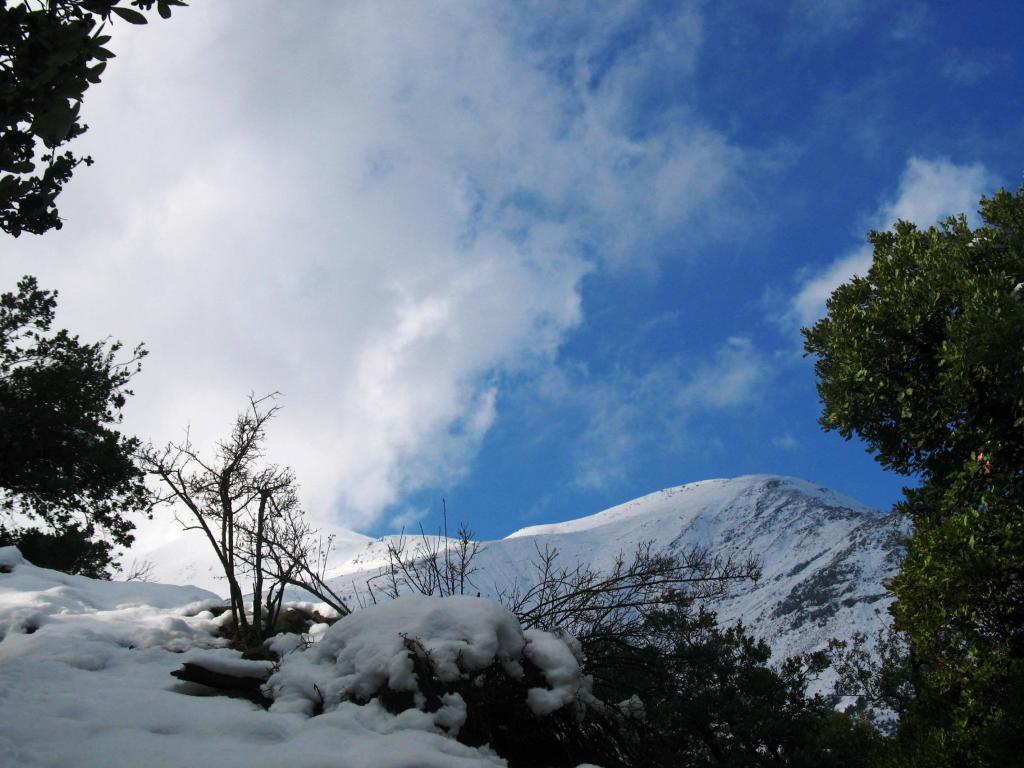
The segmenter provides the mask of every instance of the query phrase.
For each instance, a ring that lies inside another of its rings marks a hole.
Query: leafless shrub
[[[266,604],[268,612],[266,620],[272,627],[280,613],[285,588],[291,586],[305,590],[329,606],[340,615],[345,615],[351,611],[345,602],[326,582],[326,571],[329,555],[333,548],[334,535],[323,536],[307,522],[300,506],[296,503],[285,505],[275,505],[272,514],[265,520],[262,530],[252,530],[247,521],[242,525],[244,546],[240,549],[239,558],[253,574],[263,573],[263,583],[267,584]]]
[[[306,521],[298,498],[296,477],[289,468],[264,462],[265,425],[278,411],[272,395],[262,398],[249,397],[249,407],[237,417],[230,437],[218,443],[213,461],[202,458],[189,439],[157,449],[149,445],[141,454],[142,467],[159,481],[163,491],[156,494],[155,504],[172,505],[177,519],[187,529],[202,530],[217,556],[227,581],[237,642],[253,646],[268,635],[280,611],[284,588],[290,585],[306,589],[342,615],[349,613],[348,607],[323,581],[331,540],[322,540]],[[243,582],[251,586],[251,612],[244,603]]]
[[[670,605],[722,597],[732,583],[760,578],[760,568],[755,557],[738,558],[714,555],[706,548],[696,547],[677,553],[654,551],[651,541],[638,546],[631,556],[620,553],[609,570],[599,571],[586,564],[567,566],[560,564],[558,550],[550,546],[538,547],[534,564],[535,574],[526,586],[517,583],[497,594],[498,600],[516,615],[524,627],[565,632],[577,638],[586,647],[601,642],[624,642],[635,639],[642,632],[646,618],[652,610]]]
[[[151,582],[155,565],[152,561],[133,559],[131,565],[126,569],[122,571],[123,575],[123,581]]]
[[[391,600],[402,594],[414,594],[442,596],[461,595],[477,590],[471,578],[476,570],[473,562],[480,551],[480,544],[473,539],[473,531],[464,523],[460,523],[454,539],[449,538],[447,530],[447,512],[444,508],[444,533],[434,537],[429,537],[421,527],[419,539],[411,543],[403,531],[397,540],[388,543],[388,562],[378,574],[367,580],[367,588],[374,602],[378,591]]]
[[[576,637],[584,646],[593,649],[599,644],[633,642],[644,632],[645,620],[651,611],[671,605],[709,600],[724,595],[732,584],[761,577],[757,558],[713,555],[707,548],[695,547],[678,553],[657,551],[650,542],[639,545],[631,555],[619,554],[608,571],[600,571],[586,564],[562,565],[557,548],[538,545],[531,578],[497,591],[495,598],[517,616],[524,627],[563,632]],[[466,524],[461,524],[454,540],[445,535],[429,536],[421,529],[418,539],[409,540],[404,534],[388,545],[388,563],[366,583],[370,595],[375,602],[378,594],[390,599],[406,594],[449,596],[477,590],[472,578],[477,569],[474,562],[481,549]]]

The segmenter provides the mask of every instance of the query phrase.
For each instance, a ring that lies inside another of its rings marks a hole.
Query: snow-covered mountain
[[[504,659],[515,666],[528,658],[540,669],[545,685],[528,690],[525,701],[536,716],[591,700],[590,684],[569,644],[551,633],[522,629],[513,615],[494,603],[465,597],[443,602],[409,596],[357,612],[331,627],[318,623],[307,637],[279,635],[280,664],[242,659],[218,632],[230,614],[214,615],[221,599],[196,587],[96,581],[31,566],[14,547],[0,548],[0,764],[16,766],[170,766],[203,764],[308,767],[341,764],[370,768],[478,767],[506,764],[490,747],[472,748],[454,740],[455,731],[466,721],[466,702],[456,696],[435,712],[414,708],[394,715],[374,701],[365,706],[341,694],[370,682],[396,679],[404,692],[413,670],[405,651],[410,633],[442,668],[474,672]],[[751,476],[728,480],[710,480],[661,491],[586,518],[523,529],[502,540],[485,543],[477,561],[476,585],[485,595],[517,581],[527,585],[538,548],[555,547],[566,565],[584,561],[600,571],[644,542],[675,552],[698,544],[725,555],[758,554],[765,572],[757,584],[742,586],[716,606],[723,621],[739,619],[772,642],[778,655],[808,650],[858,629],[870,631],[886,616],[883,579],[895,572],[899,540],[891,518],[841,495],[792,478]],[[372,540],[345,531],[330,574],[337,589],[355,591],[387,561],[388,538]],[[269,674],[264,689],[274,701],[269,712],[246,700],[210,695],[209,688],[171,680],[170,673],[186,663],[234,675]],[[201,537],[171,540],[148,554],[163,581],[212,580],[211,558]]]
[[[843,495],[799,479],[767,475],[753,475],[731,479],[706,480],[660,491],[592,515],[567,522],[524,528],[501,540],[484,542],[476,561],[475,585],[486,597],[516,582],[529,585],[539,548],[556,547],[562,564],[586,563],[596,570],[607,570],[621,552],[628,555],[646,541],[658,548],[677,552],[693,546],[706,546],[714,553],[744,557],[751,552],[761,560],[763,576],[756,584],[741,584],[715,606],[724,623],[739,620],[770,642],[778,657],[822,647],[831,637],[846,638],[858,630],[872,634],[885,618],[888,601],[882,582],[896,573],[900,539],[893,518]],[[365,582],[387,562],[387,548],[394,537],[374,539],[338,530],[338,543],[328,571],[333,588],[357,601],[356,592],[365,596]],[[191,538],[190,543],[172,542],[140,556],[155,562],[158,581],[195,584],[219,592],[215,564],[203,541]]]
[[[838,493],[795,478],[756,475],[730,479],[709,480],[660,491],[586,518],[555,525],[537,526],[518,531],[503,542],[505,568],[524,555],[524,543],[549,542],[570,558],[600,565],[609,562],[615,554],[649,540],[658,548],[678,551],[698,544],[714,552],[742,556],[752,553],[760,559],[764,575],[756,584],[739,585],[716,608],[724,622],[739,620],[770,642],[777,655],[788,655],[820,647],[833,637],[847,637],[857,630],[872,632],[884,618],[889,601],[882,582],[895,574],[899,556],[899,538],[893,518]]]
[[[740,584],[714,606],[723,622],[740,621],[770,643],[778,657],[821,648],[832,638],[848,638],[855,630],[873,634],[885,619],[889,601],[882,582],[895,574],[899,556],[899,534],[893,518],[841,494],[795,478],[756,474],[732,479],[707,480],[663,490],[581,519],[520,529],[504,539],[485,543],[475,562],[474,585],[487,597],[515,582],[530,584],[538,551],[550,546],[558,550],[561,564],[585,563],[597,570],[608,570],[620,553],[628,555],[648,541],[656,549],[677,552],[701,545],[715,553],[742,558],[752,552],[762,563],[763,576],[756,584]],[[369,542],[355,555],[331,570],[335,587],[351,595],[387,561],[388,537]]]

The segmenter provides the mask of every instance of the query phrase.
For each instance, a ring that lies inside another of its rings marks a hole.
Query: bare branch
[[[371,600],[376,602],[375,589],[391,599],[403,594],[449,596],[477,590],[472,578],[476,570],[473,562],[481,550],[479,542],[474,540],[472,530],[464,523],[460,523],[455,540],[448,537],[446,508],[444,513],[445,527],[443,532],[434,537],[427,535],[421,526],[419,540],[411,547],[403,529],[397,539],[388,543],[388,562],[377,575],[369,578],[366,583]]]
[[[607,572],[600,572],[580,563],[572,567],[560,566],[558,551],[550,546],[538,547],[534,564],[535,576],[526,588],[518,583],[499,593],[498,600],[518,616],[523,626],[567,632],[586,644],[600,638],[627,639],[642,631],[643,624],[649,612],[667,605],[721,597],[732,583],[760,578],[760,571],[756,559],[712,556],[705,548],[695,548],[679,553],[655,552],[649,542],[639,546],[629,559],[621,553]]]
[[[141,454],[140,461],[147,473],[156,478],[165,491],[156,495],[156,505],[170,505],[185,529],[201,529],[219,559],[227,581],[237,643],[252,646],[269,636],[281,608],[285,586],[294,586],[307,590],[344,616],[350,610],[325,582],[326,563],[332,541],[323,542],[305,521],[298,497],[297,483],[292,470],[265,462],[266,423],[281,409],[273,401],[277,393],[258,398],[250,394],[247,409],[238,415],[229,436],[216,445],[213,461],[204,461],[192,444],[188,430],[182,443],[170,443],[159,450],[149,445]],[[250,609],[245,604],[241,583],[252,584]]]
[[[123,580],[127,582],[133,581],[140,582],[151,582],[155,565],[153,562],[146,560],[133,560],[129,568],[123,571]]]

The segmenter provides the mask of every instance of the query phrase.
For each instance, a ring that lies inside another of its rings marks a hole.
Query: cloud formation
[[[912,221],[922,228],[930,226],[949,215],[965,213],[970,220],[976,220],[975,212],[980,197],[994,190],[995,182],[992,174],[981,164],[959,165],[945,159],[930,160],[914,157],[909,160],[900,180],[898,190],[894,198],[882,204],[869,221],[868,227],[878,230],[888,229],[898,220]],[[787,323],[809,325],[824,315],[826,300],[834,289],[854,276],[866,274],[872,262],[872,248],[864,245],[836,260],[829,266],[806,279],[790,304],[786,319]]]
[[[82,142],[98,163],[79,174],[62,200],[66,229],[35,241],[19,241],[0,267],[5,285],[29,270],[61,293],[59,321],[90,339],[112,335],[130,344],[144,339],[152,350],[129,407],[126,429],[159,442],[176,436],[188,422],[199,444],[224,434],[247,393],[284,392],[284,410],[270,431],[272,458],[295,466],[312,513],[365,527],[412,489],[457,480],[467,469],[499,411],[503,375],[535,375],[551,366],[561,343],[584,316],[579,284],[587,273],[658,259],[696,219],[712,231],[742,180],[745,153],[678,105],[651,102],[664,78],[686,81],[701,44],[700,16],[683,9],[659,20],[621,3],[607,9],[611,19],[588,8],[550,10],[463,4],[324,4],[298,9],[263,3],[192,5],[166,24],[114,31],[117,57],[85,104],[91,130]],[[618,39],[625,24],[633,42]],[[639,110],[648,129],[637,132]]]
[[[681,389],[676,399],[677,403],[684,408],[696,407],[718,409],[733,407],[748,402],[764,383],[769,374],[769,365],[748,337],[729,337],[716,352],[713,360],[699,366]]]
[[[677,356],[663,361],[641,372],[621,369],[604,375],[591,375],[583,366],[549,372],[541,383],[542,394],[557,412],[575,411],[582,427],[572,440],[573,486],[589,490],[604,490],[623,482],[655,445],[664,454],[685,445],[693,446],[706,443],[708,436],[693,434],[692,427],[695,419],[712,414],[735,417],[758,399],[776,373],[769,358],[756,348],[748,337],[729,337],[712,350],[707,359],[689,363]]]

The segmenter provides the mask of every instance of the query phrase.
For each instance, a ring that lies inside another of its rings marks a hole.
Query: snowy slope
[[[777,656],[818,649],[832,637],[846,638],[856,630],[872,632],[885,617],[888,600],[881,582],[895,573],[899,553],[893,519],[850,498],[799,479],[765,475],[729,479],[709,480],[660,491],[586,518],[548,526],[536,526],[518,531],[487,553],[494,560],[486,569],[513,575],[538,544],[551,543],[570,561],[584,561],[599,565],[610,563],[618,552],[632,550],[641,542],[652,541],[657,548],[678,551],[696,545],[708,547],[712,552],[742,556],[753,552],[761,561],[764,574],[757,584],[740,586],[716,607],[724,622],[739,620],[770,642]]]
[[[888,602],[882,582],[895,573],[899,551],[893,518],[846,496],[799,479],[767,475],[754,475],[736,478],[708,480],[659,491],[593,515],[566,522],[524,528],[499,541],[483,542],[474,583],[481,594],[492,595],[515,582],[529,585],[538,548],[555,547],[563,564],[586,563],[597,569],[607,569],[619,554],[633,552],[639,544],[650,541],[657,548],[679,551],[699,544],[721,554],[758,555],[764,571],[758,584],[741,586],[716,606],[722,621],[742,620],[753,632],[768,639],[779,656],[817,649],[833,637],[846,638],[858,630],[870,633],[885,619]],[[395,537],[374,539],[341,530],[328,573],[333,587],[356,605],[366,596],[365,582],[387,562],[387,546]],[[140,556],[156,563],[156,580],[197,585],[222,592],[215,562],[204,541],[194,537],[177,539]]]
[[[267,662],[244,661],[215,634],[219,622],[207,608],[221,600],[210,593],[191,587],[97,581],[32,566],[12,547],[0,548],[0,764],[6,768],[167,768],[214,765],[224,768],[323,768],[330,765],[357,768],[490,768],[507,764],[487,748],[471,749],[452,738],[462,713],[455,702],[435,714],[412,710],[394,716],[373,701],[363,707],[341,699],[340,692],[318,718],[299,712],[295,702],[382,675],[379,669],[400,670],[404,646],[390,623],[421,635],[427,647],[489,662],[484,651],[499,633],[508,649],[522,655],[557,642],[551,635],[531,637],[520,631],[516,619],[493,605],[487,617],[473,604],[453,604],[445,611],[412,602],[393,604],[383,617],[366,610],[323,631],[323,645],[287,653],[269,682],[283,706],[266,710],[246,700],[212,695],[205,687],[175,681],[169,673],[188,661],[231,670]],[[559,663],[542,668],[546,676],[557,677],[576,662],[566,646]],[[542,691],[562,702],[578,693],[564,683]],[[573,681],[583,695],[585,681],[576,666]],[[340,678],[338,670],[349,668],[358,673]]]
[[[150,581],[158,583],[192,585],[226,597],[227,593],[222,568],[204,534],[197,530],[183,531],[175,526],[167,529],[169,533],[162,542],[146,547],[135,547],[122,559],[125,564],[149,564],[153,567],[147,576]],[[334,526],[320,526],[322,536],[334,536],[332,553],[329,562],[329,567],[336,568],[343,563],[350,567],[374,539],[347,529]]]
[[[355,684],[394,667],[386,650],[398,648],[395,629],[414,619],[437,636],[437,648],[501,646],[489,639],[495,631],[521,649],[553,640],[516,634],[507,614],[488,603],[492,618],[470,597],[455,621],[440,616],[433,605],[393,604],[355,613],[356,625],[335,624],[336,641],[311,654],[296,655],[269,683],[280,693],[280,706],[268,712],[244,700],[200,695],[202,691],[168,677],[184,660],[246,665],[215,634],[219,620],[207,609],[220,601],[210,592],[193,587],[95,581],[38,568],[24,562],[13,547],[0,549],[0,764],[20,767],[178,765],[294,766],[348,765],[382,768],[502,765],[495,754],[459,745],[445,730],[461,710],[390,715],[381,708],[335,701],[321,717],[308,718],[301,709],[332,684],[332,670],[353,668],[358,674],[343,685]],[[741,588],[716,606],[723,621],[740,620],[769,640],[780,656],[820,647],[831,637],[848,637],[854,630],[871,631],[884,620],[887,599],[881,582],[896,571],[899,537],[891,518],[844,496],[800,480],[764,475],[701,482],[661,491],[579,520],[522,529],[502,540],[484,543],[475,584],[485,596],[518,580],[527,585],[537,547],[555,546],[566,564],[585,562],[600,570],[644,541],[676,551],[698,544],[724,554],[754,552],[762,559],[764,574],[759,583]],[[355,590],[386,561],[387,542],[345,533],[331,573],[338,589]],[[149,552],[161,574],[209,573],[205,541],[194,538],[174,541]],[[336,647],[364,649],[344,663],[330,655]],[[568,695],[553,687],[547,698],[584,695],[572,676]],[[350,642],[353,625],[362,639]],[[474,648],[457,651],[468,659]]]
[[[742,621],[757,634],[768,640],[779,657],[821,648],[832,637],[847,638],[856,630],[872,633],[885,620],[888,603],[882,581],[895,573],[899,557],[898,535],[893,518],[841,494],[798,479],[767,475],[756,475],[737,478],[708,480],[660,491],[581,519],[520,529],[504,539],[485,543],[476,563],[475,587],[488,596],[515,582],[529,585],[538,548],[555,547],[563,564],[586,563],[599,570],[608,569],[620,553],[631,553],[642,543],[652,542],[655,548],[676,551],[704,545],[714,552],[742,557],[753,552],[762,562],[763,575],[758,583],[741,586],[715,606],[724,622]],[[367,543],[358,554],[332,571],[336,588],[351,595],[386,561],[387,538]]]

